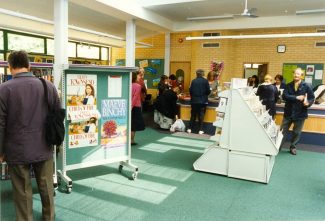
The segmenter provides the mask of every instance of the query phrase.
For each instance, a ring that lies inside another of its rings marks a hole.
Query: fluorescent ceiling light
[[[256,35],[240,35],[222,36],[211,36],[203,37],[205,36],[195,37],[186,37],[186,40],[204,40],[223,39],[249,39],[268,38],[282,38],[301,37],[325,37],[325,33],[319,33],[305,33],[279,34],[274,34]]]
[[[218,16],[212,16],[196,17],[188,17],[187,20],[189,21],[204,20],[222,19],[234,18],[234,15],[222,15]]]
[[[144,7],[156,6],[165,5],[177,4],[186,3],[196,2],[205,1],[203,0],[138,0],[139,4]]]
[[[12,11],[1,8],[0,9],[0,13],[12,16],[30,20],[38,22],[47,24],[54,25],[54,22],[49,20],[42,19],[37,17],[24,14],[17,12]],[[124,38],[117,36],[105,33],[92,30],[75,26],[71,25],[68,26],[68,27],[73,30],[74,30],[87,33],[96,35],[100,37],[105,37],[113,39],[122,41],[126,41]],[[152,47],[153,45],[141,42],[136,42],[137,44],[146,46],[147,47]]]
[[[312,14],[323,13],[325,13],[325,9],[316,9],[312,10],[304,10],[296,11],[296,15]]]

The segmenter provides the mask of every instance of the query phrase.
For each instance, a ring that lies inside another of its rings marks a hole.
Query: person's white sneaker
[[[199,131],[200,136],[201,135],[204,134],[204,131]]]
[[[187,129],[187,133],[191,133],[191,129]]]

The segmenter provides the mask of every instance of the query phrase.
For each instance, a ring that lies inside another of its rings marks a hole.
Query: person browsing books
[[[44,94],[44,90],[42,82],[30,72],[30,67],[27,53],[23,51],[12,51],[8,57],[9,69],[14,79],[0,84],[0,164],[5,160],[9,167],[16,218],[15,220],[33,220],[33,193],[30,175],[30,169],[34,172],[42,205],[42,220],[50,221],[54,220],[53,179],[53,147],[47,144],[45,136],[45,123],[48,112],[48,107],[45,101]],[[46,80],[46,85],[48,88],[48,103],[53,109],[57,109],[61,108],[59,97],[55,86],[50,82]]]

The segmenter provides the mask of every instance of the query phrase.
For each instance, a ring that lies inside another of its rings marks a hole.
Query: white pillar
[[[68,60],[68,4],[68,0],[54,0],[54,85],[58,88],[60,83],[63,70],[68,68],[69,65]]]
[[[128,20],[126,23],[126,66],[133,67],[135,66],[135,51],[136,33],[136,29],[135,20],[131,19],[133,20]]]
[[[166,32],[168,33],[165,33],[165,54],[164,61],[165,59],[164,64],[164,75],[165,73],[168,77],[170,74],[170,32]]]

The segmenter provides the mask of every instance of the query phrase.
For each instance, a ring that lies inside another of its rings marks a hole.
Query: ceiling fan
[[[255,18],[259,16],[256,15],[255,14],[257,10],[257,8],[252,8],[248,9],[247,2],[249,0],[245,0],[245,6],[244,11],[240,14],[236,15],[239,16],[250,17]]]
[[[245,3],[243,12],[240,14],[228,14],[217,16],[213,16],[195,17],[189,17],[186,19],[190,21],[203,20],[207,20],[222,19],[226,19],[238,17],[247,17],[254,18],[259,17],[255,14],[257,10],[257,8],[248,8],[248,0],[245,0]]]

